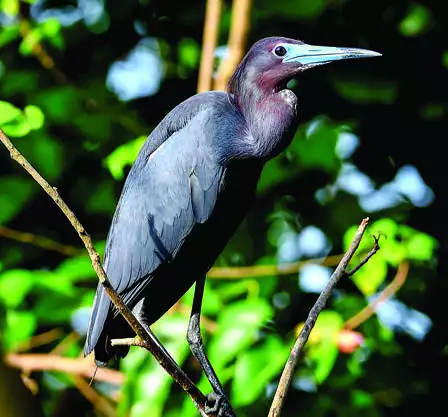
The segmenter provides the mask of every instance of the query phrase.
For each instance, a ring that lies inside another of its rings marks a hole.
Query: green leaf
[[[5,350],[9,351],[13,350],[19,344],[29,339],[35,331],[37,322],[35,316],[30,312],[11,310],[7,310],[6,315],[6,326],[3,333],[3,342]]]
[[[41,31],[42,34],[49,38],[54,37],[60,34],[61,30],[61,23],[55,18],[50,18],[41,23],[39,27]]]
[[[22,137],[27,135],[31,131],[31,127],[24,115],[20,112],[15,119],[3,125],[2,128],[4,130],[5,134],[11,137]]]
[[[209,345],[209,358],[216,368],[222,367],[239,353],[252,344],[256,339],[256,333],[273,315],[273,310],[266,300],[262,299],[248,299],[246,300],[238,301],[226,306],[222,313],[218,317],[218,330],[213,336]]]
[[[23,55],[27,56],[32,54],[34,49],[39,42],[41,41],[42,37],[42,35],[38,27],[34,29],[31,29],[28,33],[26,37],[25,36],[19,46],[19,52]]]
[[[297,155],[300,165],[303,169],[310,168],[319,168],[329,173],[335,173],[339,170],[341,163],[335,152],[335,149],[339,133],[329,122],[324,119],[316,119],[307,126],[304,139],[296,138],[289,150]]]
[[[124,401],[120,401],[118,414],[121,416],[138,417],[160,417],[164,416],[164,407],[170,396],[170,388],[173,383],[173,379],[167,374],[165,370],[161,367],[141,349],[132,350],[123,361],[123,366],[128,377],[122,390],[124,397]],[[182,338],[176,338],[164,343],[165,347],[173,356],[178,364],[182,365],[188,356],[189,350],[188,346]]]
[[[0,0],[0,11],[3,11],[6,15],[11,16],[15,16],[18,14],[19,10],[19,0]]]
[[[27,178],[13,177],[1,177],[0,180],[0,224],[4,224],[13,218],[21,209],[24,204],[29,200],[36,190],[33,181]]]
[[[411,3],[406,16],[403,18],[399,24],[399,29],[402,34],[409,37],[421,35],[428,30],[432,23],[432,15],[429,9],[425,6],[419,3]]]
[[[116,180],[121,180],[124,176],[124,168],[129,165],[132,165],[137,155],[146,139],[146,136],[141,136],[136,139],[120,146],[113,151],[109,156],[105,158],[104,162],[112,175]]]
[[[44,135],[42,131],[37,132],[39,133],[31,133],[30,136],[25,138],[16,140],[16,145],[32,164],[47,180],[52,181],[58,178],[63,169],[66,160],[63,145],[59,139]]]
[[[9,103],[4,101],[0,101],[0,127],[3,127],[4,124],[11,122],[21,115],[21,110]]]
[[[317,384],[323,383],[329,375],[335,363],[338,356],[338,348],[336,342],[336,334],[342,329],[344,321],[341,315],[334,311],[322,311],[318,318],[315,326],[311,333],[309,340],[309,345],[307,354],[307,358],[311,361],[313,370],[313,376]]]
[[[181,64],[188,68],[193,69],[198,67],[200,55],[200,48],[196,41],[190,38],[182,38],[178,45],[179,62],[180,60]]]
[[[17,270],[8,270],[0,275],[0,301],[8,308],[18,308],[32,288],[33,286],[33,274],[27,270],[15,269]]]
[[[38,92],[33,101],[39,108],[41,108],[46,117],[57,123],[70,123],[74,121],[74,116],[81,112],[80,99],[77,92],[73,86],[67,85],[60,86],[49,89],[45,89]]]
[[[406,246],[408,257],[413,260],[424,261],[429,260],[433,257],[437,242],[434,238],[426,234],[422,233],[415,233],[410,239],[407,243]]]
[[[4,46],[18,38],[20,33],[19,30],[18,25],[15,25],[11,26],[3,27],[0,31],[0,48]]]
[[[371,407],[374,403],[375,402],[373,397],[370,393],[363,391],[355,389],[350,391],[351,397],[351,401],[354,407],[359,409],[360,408],[367,408]]]
[[[289,349],[285,343],[277,335],[271,335],[260,345],[245,352],[237,358],[235,365],[235,370],[232,384],[231,397],[231,403],[237,407],[251,404],[258,398],[263,395],[267,384],[282,370],[289,355]]]
[[[29,105],[25,107],[24,112],[29,124],[31,128],[31,129],[36,130],[41,129],[44,124],[45,118],[43,113],[39,107],[33,105]]]
[[[116,183],[111,179],[102,182],[98,184],[93,193],[88,199],[86,205],[89,212],[98,213],[104,213],[112,216],[117,204],[117,198],[114,187]]]
[[[360,270],[356,272],[352,279],[355,284],[360,291],[367,297],[375,294],[379,286],[383,283],[387,276],[387,272],[388,270],[386,260],[378,253],[370,259]]]
[[[353,80],[349,80],[335,79],[333,84],[339,95],[348,100],[358,104],[378,103],[387,104],[392,104],[396,99],[398,92],[397,86],[395,83],[384,81],[371,82],[366,83]]]

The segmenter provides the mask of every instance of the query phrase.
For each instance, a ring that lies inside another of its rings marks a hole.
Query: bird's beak
[[[287,56],[286,55],[282,62],[296,62],[306,67],[310,67],[318,65],[322,65],[328,63],[338,60],[364,58],[381,56],[382,54],[374,51],[362,49],[338,47],[314,46],[312,45],[302,44],[300,45],[290,45]]]

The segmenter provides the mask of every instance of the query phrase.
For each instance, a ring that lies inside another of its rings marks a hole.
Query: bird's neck
[[[246,143],[243,144],[248,156],[265,159],[270,159],[276,156],[288,146],[292,139],[297,126],[297,99],[293,92],[287,89],[278,91],[272,88],[261,88],[257,85],[247,85],[246,88],[235,91],[232,96],[232,100],[244,117],[247,125],[247,135],[244,136]]]

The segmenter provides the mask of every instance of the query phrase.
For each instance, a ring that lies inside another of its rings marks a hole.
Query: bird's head
[[[381,54],[373,51],[353,48],[317,46],[309,45],[297,40],[281,37],[270,37],[262,39],[254,44],[246,55],[229,81],[229,92],[236,93],[246,86],[257,87],[264,92],[275,92],[284,88],[289,81],[303,71],[310,68],[339,60],[380,56]]]

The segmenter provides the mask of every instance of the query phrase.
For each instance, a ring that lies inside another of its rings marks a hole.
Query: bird
[[[194,298],[187,333],[187,340],[193,354],[199,362],[213,389],[213,398],[229,407],[224,390],[205,353],[200,332],[200,314],[206,275],[244,218],[254,200],[258,181],[265,163],[278,155],[290,144],[298,126],[298,100],[294,92],[287,88],[288,82],[307,69],[340,60],[381,56],[376,51],[354,48],[314,46],[287,37],[268,37],[255,42],[229,79],[226,91],[210,91],[197,94],[185,100],[168,113],[147,138],[128,174],[108,233],[103,263],[105,271],[112,285],[141,323],[151,326],[180,299],[185,292],[195,284]],[[132,337],[133,331],[112,304],[100,283],[97,288],[89,322],[84,352],[87,357],[93,350],[97,365],[104,366],[114,357],[121,358],[127,354],[129,347],[111,346],[110,339]],[[235,415],[228,411],[219,415]]]

